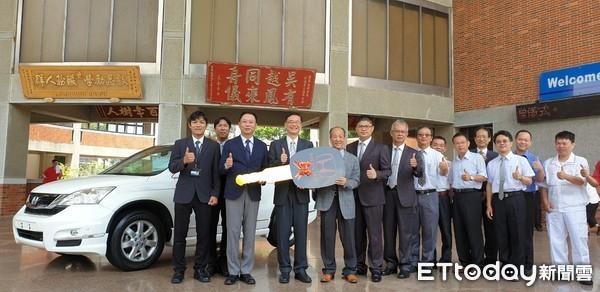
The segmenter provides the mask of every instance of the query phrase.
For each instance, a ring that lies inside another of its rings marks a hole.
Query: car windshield
[[[168,166],[169,161],[173,145],[165,145],[163,146],[154,146],[141,151],[125,159],[102,172],[101,174],[132,175],[141,176],[151,176],[163,172]]]

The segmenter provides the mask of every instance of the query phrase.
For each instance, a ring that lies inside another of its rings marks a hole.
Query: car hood
[[[109,186],[122,187],[129,185],[143,186],[151,177],[143,176],[117,175],[96,175],[94,176],[82,177],[56,181],[38,186],[32,190],[32,193],[69,194],[79,190],[97,187],[105,187]]]

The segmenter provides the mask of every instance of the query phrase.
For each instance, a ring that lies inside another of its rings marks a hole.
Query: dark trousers
[[[527,269],[531,269],[534,261],[534,254],[533,239],[534,229],[535,207],[535,202],[536,192],[523,192],[525,200],[525,213],[524,211],[525,218],[525,236],[524,240],[525,268]]]
[[[397,193],[389,190],[388,191],[386,186],[386,202],[384,206],[383,215],[383,224],[384,246],[384,260],[386,263],[386,267],[393,269],[396,269],[398,266],[398,259],[396,246],[398,234],[398,224],[396,220],[396,212],[397,198]]]
[[[542,227],[541,222],[542,215],[541,208],[541,195],[539,191],[535,191],[534,194],[534,227],[541,230]]]
[[[448,263],[452,262],[452,226],[451,228],[452,220],[452,206],[450,197],[447,193],[444,195],[439,194],[439,219],[438,226],[439,226],[442,244],[440,257],[438,262],[444,263]]]
[[[481,194],[478,190],[471,192],[465,192],[455,193],[453,197],[454,216],[453,221],[457,251],[460,263],[464,266],[471,264],[482,266],[484,254],[483,247],[483,239],[481,225]]]
[[[412,269],[411,260],[413,243],[416,238],[415,220],[418,215],[418,207],[403,207],[399,201],[397,191],[388,189],[386,192],[386,203],[384,207],[384,249],[385,259],[387,267],[408,270]],[[396,245],[398,235],[400,244]]]
[[[205,270],[208,260],[208,240],[210,233],[211,208],[208,204],[200,202],[196,195],[191,202],[186,204],[175,203],[174,211],[175,215],[174,224],[174,243],[172,247],[174,271],[186,271],[185,251],[186,247],[186,241],[190,220],[190,216],[193,210],[195,216],[196,232],[197,240],[195,254],[195,259],[194,270]]]
[[[485,253],[484,264],[492,264],[496,262],[498,258],[498,248],[495,229],[493,221],[488,218],[486,213],[487,209],[487,204],[485,198],[481,205],[481,211],[482,209],[481,215],[483,219],[483,227],[485,239],[484,252]]]
[[[344,219],[339,206],[339,197],[336,195],[329,210],[320,212],[321,220],[320,230],[321,232],[321,255],[324,267],[322,270],[324,274],[330,274],[335,275],[336,271],[335,248],[337,229],[340,234],[340,239],[343,249],[344,262],[345,266],[342,271],[343,275],[356,274],[356,264],[357,264],[354,233],[355,223],[355,219]]]
[[[593,204],[589,203],[591,204],[586,205],[586,214],[588,226],[591,228],[596,227],[594,226],[598,225],[596,218],[595,219],[597,209],[598,209],[599,204],[597,203]]]
[[[308,203],[299,203],[295,194],[289,193],[287,202],[282,205],[275,205],[275,210],[277,218],[277,251],[279,267],[282,273],[289,273],[292,269],[290,257],[290,238],[292,227],[294,228],[295,248],[293,269],[296,273],[308,269],[307,254],[307,239]]]
[[[494,213],[493,220],[496,232],[499,251],[500,262],[504,264],[512,264],[518,267],[525,264],[525,238],[526,228],[525,220],[526,208],[525,198],[522,192],[518,192],[500,201],[496,192],[492,198],[492,205]]]
[[[219,267],[227,269],[226,252],[227,238],[226,215],[225,198],[220,198],[216,206],[211,206],[211,221],[209,241],[209,258],[208,265],[215,267]],[[221,235],[221,240],[220,244],[217,244],[216,239],[218,229],[219,217],[221,220],[221,224],[222,230]],[[219,248],[219,252],[217,252],[217,247]]]
[[[363,206],[360,202],[359,198],[355,196],[356,206],[355,231],[355,235],[357,262],[357,268],[362,271],[366,270],[366,256],[368,251],[369,261],[369,269],[372,273],[381,271],[383,260],[382,226],[383,222],[383,212],[384,206]],[[367,242],[368,244],[368,250],[367,249]]]

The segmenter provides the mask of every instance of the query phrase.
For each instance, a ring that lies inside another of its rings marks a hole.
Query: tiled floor
[[[393,276],[385,276],[381,283],[374,283],[364,276],[359,276],[359,284],[350,284],[341,279],[339,272],[331,283],[320,283],[322,263],[320,258],[319,239],[319,219],[309,225],[308,257],[310,266],[307,272],[313,279],[312,284],[304,284],[294,280],[293,275],[290,284],[278,284],[279,275],[276,252],[264,238],[256,237],[256,259],[253,275],[258,283],[252,287],[240,282],[232,286],[225,286],[223,277],[215,275],[210,283],[201,283],[193,279],[191,267],[187,272],[183,284],[174,285],[169,282],[172,274],[171,257],[171,248],[167,247],[158,262],[150,269],[133,272],[123,272],[110,265],[106,258],[99,256],[86,257],[82,256],[62,256],[34,248],[15,245],[11,227],[12,218],[6,217],[0,219],[0,291],[209,291],[227,291],[231,290],[252,291],[378,291],[547,291],[596,291],[600,281],[600,272],[594,275],[595,287],[582,286],[577,283],[563,282],[536,281],[532,287],[526,287],[525,282],[490,281],[481,279],[475,281],[457,280],[451,275],[446,281],[440,279],[441,272],[435,272],[436,279],[432,281],[418,281],[413,273],[409,279],[401,280]],[[535,258],[537,264],[549,264],[550,260],[547,233],[535,231]],[[591,261],[594,269],[600,269],[600,238],[592,233],[589,238]],[[343,265],[341,245],[338,240],[337,260],[339,269]],[[187,256],[189,268],[193,265],[193,248],[188,248]]]

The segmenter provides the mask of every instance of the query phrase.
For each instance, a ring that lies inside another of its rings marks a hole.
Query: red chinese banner
[[[208,62],[207,67],[207,77],[206,100],[213,103],[287,107],[304,108],[310,108],[312,104],[312,98],[314,89],[316,70],[250,65],[214,62]]]

